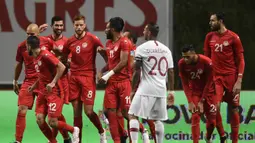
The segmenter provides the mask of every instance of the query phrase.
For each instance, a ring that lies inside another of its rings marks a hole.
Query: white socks
[[[156,137],[157,143],[163,143],[164,135],[164,126],[162,122],[160,121],[156,121],[153,123],[155,123]]]
[[[138,137],[139,127],[139,123],[137,119],[131,119],[129,122],[130,134],[132,142],[133,143],[138,143]]]

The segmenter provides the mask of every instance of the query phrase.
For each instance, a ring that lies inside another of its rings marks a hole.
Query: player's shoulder
[[[217,33],[213,32],[215,31],[210,31],[212,32],[208,32],[206,35],[207,38],[210,38]]]
[[[78,39],[74,36],[76,35],[73,35],[67,39],[66,43],[69,44],[70,44],[76,41]]]
[[[208,57],[204,55],[200,54],[199,53],[199,58],[200,58],[202,62],[208,64],[212,62],[212,60]]]
[[[51,40],[52,39],[48,36],[39,36],[40,43],[41,42],[46,42]]]
[[[44,57],[54,56],[50,51],[46,50],[41,50],[41,54],[43,58]]]
[[[239,35],[236,33],[230,30],[228,30],[228,34],[232,36],[233,38],[238,39],[239,39]]]
[[[26,48],[26,40],[22,41],[22,42],[18,44],[18,48]]]
[[[184,65],[185,63],[184,59],[182,57],[178,62],[178,66],[180,67]]]
[[[125,43],[123,44],[128,44],[132,45],[130,40],[126,37],[121,37],[120,42]]]

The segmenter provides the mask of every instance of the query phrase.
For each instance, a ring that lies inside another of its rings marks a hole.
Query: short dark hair
[[[151,23],[147,24],[149,30],[155,38],[156,36],[157,38],[159,31],[159,26],[153,22],[149,22]]]
[[[75,15],[73,19],[73,22],[80,20],[84,20],[85,22],[85,16],[84,16],[80,14],[76,15]]]
[[[120,17],[113,17],[115,18],[111,18],[109,21],[110,25],[110,28],[114,28],[116,32],[121,32],[123,30],[124,26],[124,20]]]
[[[193,45],[192,44],[188,45],[190,44],[185,44],[187,45],[184,45],[182,49],[182,53],[187,53],[185,52],[191,51],[195,52],[195,49]]]
[[[131,30],[127,29],[126,28],[125,32],[129,32],[128,38],[133,40],[133,43],[136,44],[138,38],[137,33]]]
[[[30,45],[31,48],[34,49],[41,47],[40,46],[40,39],[36,36],[29,36],[27,39],[27,44]]]
[[[223,12],[216,12],[218,13],[214,13],[211,15],[216,15],[217,20],[222,20],[224,23],[225,17],[225,13]]]
[[[55,25],[53,24],[57,21],[63,21],[63,19],[59,16],[56,16],[52,17],[51,21],[51,25]]]

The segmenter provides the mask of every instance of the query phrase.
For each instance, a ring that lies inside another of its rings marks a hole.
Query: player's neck
[[[58,35],[54,33],[53,32],[52,37],[54,40],[58,40],[62,38],[64,36],[62,34]]]
[[[197,64],[199,58],[200,57],[196,54],[193,62],[192,62],[194,65]]]
[[[75,37],[78,39],[80,39],[84,37],[86,33],[84,30],[83,33],[79,35],[77,34],[75,34]]]
[[[120,34],[122,33],[118,33],[114,35],[112,41],[114,43],[120,39],[122,35]]]
[[[220,34],[222,34],[227,31],[227,28],[224,26],[222,26],[217,32]]]
[[[33,55],[35,58],[38,57],[39,53],[40,55],[41,50],[42,49],[38,48],[34,50]]]
[[[150,40],[157,40],[157,38],[155,37],[150,37],[149,41]]]

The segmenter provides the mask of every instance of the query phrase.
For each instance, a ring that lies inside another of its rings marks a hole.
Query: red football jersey
[[[63,47],[66,42],[67,42],[68,38],[64,36],[63,36],[59,39],[55,40],[57,39],[53,39],[55,38],[51,35],[46,36],[51,40],[53,41],[54,47],[55,48],[56,48],[61,51],[63,50]]]
[[[211,32],[206,35],[206,38],[204,44],[204,49],[205,55],[212,59],[213,64],[214,66],[214,70],[216,74],[224,75],[241,73],[242,75],[244,71],[244,63],[236,63],[238,62],[237,58],[243,59],[243,52],[244,52],[242,44],[238,35],[233,32],[229,30],[221,34],[217,33],[219,32]]]
[[[119,40],[114,43],[110,40],[107,41],[106,45],[106,49],[108,60],[108,67],[109,71],[113,69],[117,66],[120,61],[120,55],[121,51],[124,51],[129,53],[128,64],[127,66],[123,68],[120,72],[115,74],[111,77],[110,77],[109,81],[120,81],[128,79],[130,80],[131,78],[131,74],[132,72],[130,62],[130,52],[132,48],[132,46],[131,42],[128,38],[124,37],[121,37]]]
[[[36,78],[37,76],[37,74],[35,70],[35,66],[33,61],[33,57],[28,54],[26,43],[26,40],[19,44],[17,51],[16,58],[17,63],[18,62],[24,62],[25,68],[25,78]],[[40,41],[40,48],[44,50],[46,49],[49,50],[53,48],[53,44],[48,38],[44,37],[39,37]]]
[[[26,45],[26,41],[22,41],[24,42],[20,43],[17,50],[16,59],[17,62],[24,62],[24,66],[25,68],[24,73],[25,71],[25,78],[27,79],[32,78],[36,78],[37,76],[37,74],[35,70],[35,66],[33,61],[33,57],[31,56],[29,56]]]
[[[184,91],[187,97],[189,98],[193,95],[208,95],[210,93],[214,93],[213,74],[213,68],[211,59],[203,55],[198,55],[198,61],[197,63],[193,65],[194,64],[189,65],[185,63],[184,59],[181,59],[178,64],[179,70],[179,75],[181,78]]]
[[[99,46],[104,47],[99,39],[99,38],[92,34],[88,32],[87,31],[85,35],[83,38],[79,39],[78,39],[74,36],[70,37],[64,46],[63,51],[63,52],[65,55],[69,55],[71,52],[71,62],[70,66],[71,74],[74,75],[80,75],[91,76],[95,76],[96,72],[96,65],[95,61],[96,59],[97,49]]]

